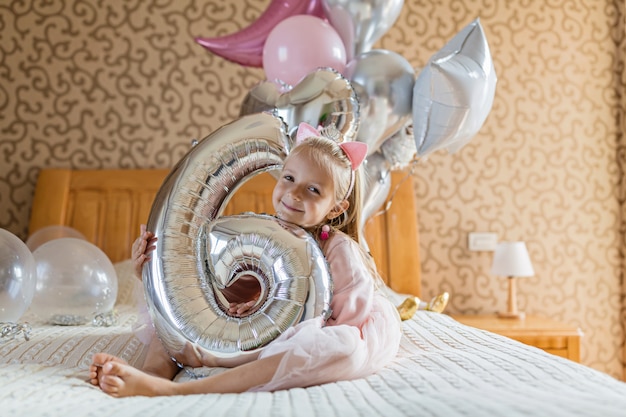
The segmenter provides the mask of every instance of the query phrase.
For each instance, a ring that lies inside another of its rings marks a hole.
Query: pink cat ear
[[[314,136],[320,136],[320,133],[312,126],[305,122],[301,122],[298,127],[298,128],[295,140],[296,145],[301,143],[308,138]]]
[[[359,168],[359,167],[364,160],[367,154],[368,147],[366,143],[357,141],[351,141],[349,142],[344,142],[339,145],[347,156],[351,163],[353,171]]]

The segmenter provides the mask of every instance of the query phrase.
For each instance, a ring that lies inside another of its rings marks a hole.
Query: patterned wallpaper
[[[496,232],[500,240],[525,239],[537,274],[518,282],[519,307],[529,313],[543,314],[582,328],[582,362],[622,379],[625,317],[623,299],[625,185],[622,181],[626,157],[623,130],[624,84],[624,6],[618,2],[587,0],[517,1],[406,0],[398,21],[376,46],[402,54],[417,69],[463,27],[479,16],[490,45],[498,80],[493,109],[478,135],[458,153],[437,152],[413,166],[420,220],[423,293],[426,298],[445,290],[451,293],[450,313],[489,313],[506,308],[506,280],[489,274],[492,253],[467,251],[468,232]],[[137,0],[100,2],[61,0],[52,2],[22,1],[0,6],[0,225],[25,239],[34,184],[41,167],[104,168],[171,167],[186,152],[194,138],[200,138],[237,117],[244,94],[265,77],[262,70],[231,63],[195,44],[194,37],[230,34],[254,22],[270,1],[266,0],[141,1]]]

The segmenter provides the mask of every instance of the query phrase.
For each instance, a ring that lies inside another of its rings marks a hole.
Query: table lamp
[[[499,242],[496,247],[494,254],[492,267],[491,270],[492,274],[508,277],[508,311],[498,313],[498,317],[516,319],[525,319],[525,313],[519,312],[517,307],[516,292],[516,278],[521,277],[529,277],[534,275],[534,272],[525,243],[522,241],[515,242]]]

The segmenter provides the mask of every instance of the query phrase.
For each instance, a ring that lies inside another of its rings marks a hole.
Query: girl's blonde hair
[[[364,180],[363,165],[353,173],[351,162],[336,141],[323,137],[312,136],[303,141],[293,149],[288,156],[305,154],[325,172],[333,178],[335,191],[336,204],[344,200],[348,200],[349,206],[346,211],[328,223],[332,227],[336,228],[349,236],[356,241],[360,249],[359,253],[372,276],[375,287],[380,290],[386,287],[378,271],[374,260],[368,250],[360,229],[362,210],[362,185]],[[323,223],[310,230],[315,238],[319,242],[320,231]]]
[[[336,141],[323,137],[311,136],[292,149],[288,157],[296,155],[305,154],[318,166],[333,179],[335,192],[335,202],[339,203],[344,200],[348,200],[349,206],[345,212],[330,221],[329,225],[345,233],[357,242],[362,245],[360,225],[362,206],[361,189],[362,179],[361,167],[353,173],[350,161]],[[317,237],[323,223],[311,232]]]

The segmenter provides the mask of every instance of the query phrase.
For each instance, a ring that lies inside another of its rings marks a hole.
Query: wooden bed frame
[[[130,246],[139,232],[139,225],[147,222],[154,198],[169,170],[157,169],[123,170],[90,170],[44,169],[40,172],[35,191],[29,227],[30,235],[45,226],[56,225],[69,226],[79,231],[90,241],[102,249],[114,263],[130,258]],[[420,296],[421,281],[417,216],[412,179],[405,172],[392,172],[392,203],[389,209],[382,214],[373,216],[366,225],[365,236],[381,275],[390,287],[400,293]],[[272,213],[271,195],[275,179],[268,173],[256,176],[244,184],[232,197],[224,214],[229,215],[249,211],[260,213]]]

